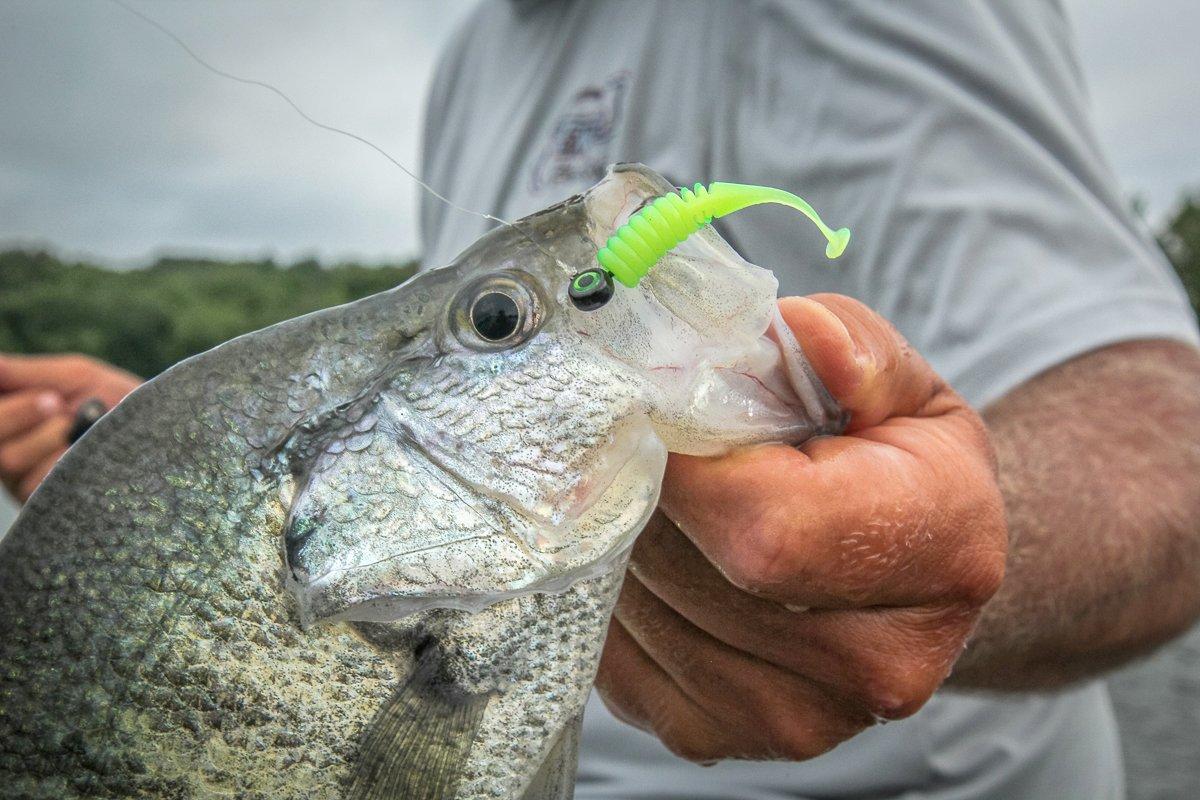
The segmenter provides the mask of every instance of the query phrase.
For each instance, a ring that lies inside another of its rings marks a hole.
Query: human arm
[[[979,626],[949,682],[954,686],[1005,690],[1054,687],[1106,670],[1145,652],[1185,629],[1200,613],[1200,352],[1186,344],[1155,340],[1111,345],[1049,370],[1009,393],[984,413],[996,453],[1011,538],[1005,583],[983,611]]]

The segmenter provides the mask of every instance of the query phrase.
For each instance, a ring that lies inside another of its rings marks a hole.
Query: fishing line
[[[453,209],[477,217],[502,224],[516,230],[541,250],[541,246],[520,229],[506,219],[459,205],[433,188],[383,148],[354,132],[314,119],[282,90],[262,80],[241,77],[210,64],[169,28],[123,0],[108,0],[114,5],[122,8],[172,40],[194,61],[216,76],[242,84],[268,90],[289,106],[308,124],[366,145],[414,180],[416,184]]]

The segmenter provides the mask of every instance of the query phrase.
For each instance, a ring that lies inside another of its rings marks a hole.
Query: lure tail
[[[831,229],[822,220],[810,204],[792,193],[769,187],[731,183],[715,182],[706,187],[698,182],[692,189],[683,188],[677,193],[664,194],[636,213],[608,239],[605,246],[598,251],[597,260],[606,271],[627,287],[634,288],[661,257],[713,220],[754,205],[769,203],[782,204],[798,210],[816,224],[828,241],[826,256],[831,259],[840,256],[848,244],[850,232],[847,228]]]

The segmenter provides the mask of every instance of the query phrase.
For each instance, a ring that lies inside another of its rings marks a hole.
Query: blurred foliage
[[[0,252],[0,352],[78,352],[98,357],[148,378],[186,357],[201,352],[233,337],[300,314],[349,301],[393,287],[413,274],[415,263],[376,267],[346,265],[324,268],[311,260],[284,267],[270,261],[238,262],[165,258],[146,268],[120,271],[82,263],[66,263],[47,253],[15,250]]]
[[[1186,289],[1193,308],[1200,314],[1200,191],[1184,197],[1159,237],[1159,242],[1178,273]]]

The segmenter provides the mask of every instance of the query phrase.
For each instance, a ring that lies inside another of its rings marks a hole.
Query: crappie
[[[421,274],[393,290],[251,333],[180,364],[133,393],[71,449],[26,507],[0,549],[0,797],[326,798],[559,798],[572,796],[578,728],[630,547],[656,503],[667,450],[704,455],[766,440],[795,442],[838,429],[843,419],[776,313],[774,276],[741,260],[710,227],[680,245],[635,289],[619,288],[607,306],[584,313],[566,299],[571,274],[593,264],[598,245],[640,205],[672,187],[644,166],[618,166],[588,192],[484,236],[447,267]]]

